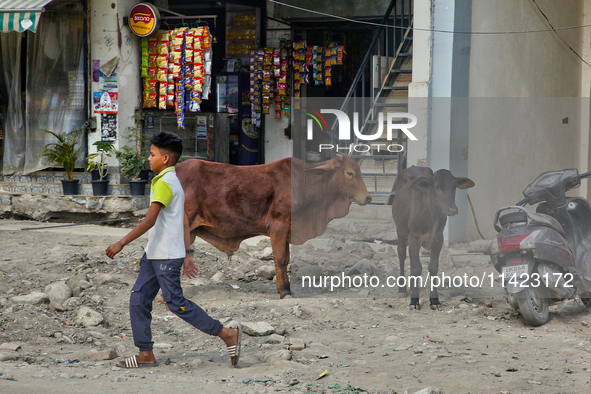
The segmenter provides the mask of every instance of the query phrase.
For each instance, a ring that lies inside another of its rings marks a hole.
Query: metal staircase
[[[392,0],[380,25],[385,25],[378,28],[350,89],[341,107],[341,111],[358,112],[360,121],[359,132],[365,135],[375,135],[382,126],[381,137],[371,141],[360,140],[357,136],[352,142],[359,148],[349,152],[350,157],[354,158],[360,166],[363,178],[373,199],[374,204],[391,204],[394,193],[394,185],[397,174],[406,167],[406,136],[399,129],[388,141],[386,132],[387,114],[391,112],[404,113],[408,112],[408,86],[412,79],[412,48],[413,0]],[[408,123],[408,119],[395,119],[393,123]],[[331,130],[332,137],[336,138],[336,121]],[[379,113],[383,113],[383,124],[379,125]]]

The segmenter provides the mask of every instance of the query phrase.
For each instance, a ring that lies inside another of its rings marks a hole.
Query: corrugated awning
[[[23,32],[27,30],[36,31],[39,21],[41,13],[44,11],[44,6],[51,2],[51,0],[0,0],[0,32],[5,33],[13,31],[19,32]]]

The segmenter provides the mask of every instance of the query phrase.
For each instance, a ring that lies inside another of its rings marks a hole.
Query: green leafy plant
[[[121,165],[121,174],[127,178],[131,180],[138,180],[140,172],[144,166],[145,159],[141,153],[127,146],[123,146],[120,150],[116,151],[115,152],[116,157],[119,161]]]
[[[108,173],[109,169],[106,160],[108,157],[112,157],[111,152],[114,151],[114,147],[112,143],[100,141],[97,141],[92,145],[97,147],[97,153],[91,154],[87,157],[88,163],[87,171],[90,171],[92,169],[97,169],[99,174],[99,179],[101,182]]]
[[[134,119],[134,127],[126,127],[124,137],[133,143],[136,151],[140,153],[143,157],[144,149],[144,141],[146,136],[143,132],[141,125],[141,117],[139,114],[131,115],[131,118]]]
[[[49,162],[57,164],[63,167],[68,180],[73,180],[73,173],[75,166],[81,147],[77,147],[78,143],[78,138],[83,131],[83,129],[78,129],[68,133],[64,132],[58,133],[46,130],[45,131],[57,138],[58,142],[47,144],[44,150],[38,153]]]

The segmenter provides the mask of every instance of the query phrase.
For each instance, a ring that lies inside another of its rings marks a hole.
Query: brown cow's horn
[[[343,161],[344,157],[343,158],[342,154],[338,153],[337,152],[336,157],[341,163]]]

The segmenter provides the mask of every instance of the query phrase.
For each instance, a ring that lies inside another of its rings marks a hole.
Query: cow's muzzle
[[[372,201],[372,197],[368,194],[364,197],[362,196],[358,198],[354,198],[354,201],[358,204],[362,206],[363,206],[371,202]]]
[[[458,214],[458,208],[456,207],[452,208],[447,208],[446,212],[444,213],[448,216],[454,216]]]

